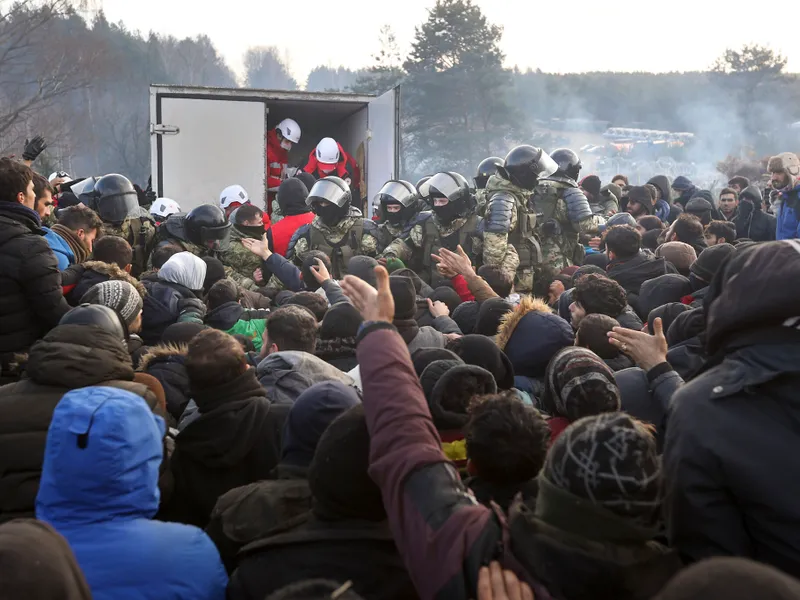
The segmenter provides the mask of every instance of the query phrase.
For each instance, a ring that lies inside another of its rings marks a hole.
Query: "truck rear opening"
[[[360,164],[362,199],[353,203],[371,212],[371,200],[385,182],[397,176],[399,155],[399,89],[394,89],[379,97],[365,95],[153,85],[150,89],[151,131],[151,158],[154,188],[158,195],[176,200],[184,212],[204,203],[217,203],[221,190],[232,184],[242,184],[255,204],[264,207],[266,198],[266,133],[284,118],[292,118],[301,126],[302,138],[290,153],[290,165],[302,165],[322,137],[333,137]]]

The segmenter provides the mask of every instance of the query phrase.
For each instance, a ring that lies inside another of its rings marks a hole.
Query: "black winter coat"
[[[362,597],[377,600],[404,600],[418,597],[386,522],[378,523],[358,520],[324,521],[311,516],[307,522],[293,529],[264,539],[245,547],[239,557],[239,566],[232,576],[228,590],[228,600],[247,600],[264,598],[287,585],[310,579],[325,579],[339,582],[352,581],[354,591]]]
[[[800,479],[798,475],[797,458],[800,450],[800,342],[799,338],[793,342],[768,341],[729,352],[722,363],[692,380],[673,396],[664,452],[665,481],[667,485],[666,508],[670,541],[686,561],[696,561],[714,555],[746,557],[769,564],[795,577],[800,577]]]
[[[745,201],[740,203],[739,208],[733,222],[736,227],[736,232],[737,238],[748,238],[758,242],[775,240],[777,226],[775,217],[764,212],[759,205],[751,208],[752,204]]]
[[[147,294],[144,299],[142,318],[142,330],[140,334],[146,345],[155,345],[159,343],[165,329],[179,320],[182,311],[189,304],[201,306],[202,302],[191,290],[179,284],[150,279],[143,279],[142,284],[146,287]]]
[[[319,339],[314,354],[327,363],[346,373],[353,369],[359,364],[356,355],[356,337],[351,338]]]
[[[156,398],[145,385],[134,383],[134,371],[125,345],[110,334],[95,326],[62,325],[54,329],[31,347],[26,366],[26,375],[18,382],[0,387],[0,522],[20,517],[34,517],[35,501],[40,480],[46,439],[53,411],[63,395],[73,389],[96,385],[112,386],[128,390],[144,397],[152,409],[156,404]]]
[[[0,372],[8,372],[15,353],[27,351],[33,343],[58,324],[59,320],[70,308],[62,294],[61,278],[56,259],[46,240],[35,212],[20,204],[0,201]]]
[[[607,268],[608,277],[616,281],[626,290],[628,302],[642,319],[646,319],[648,315],[642,315],[639,305],[638,297],[642,283],[650,279],[669,273],[678,273],[673,265],[662,258],[655,258],[641,253],[633,258],[626,260],[614,259]]]
[[[161,514],[164,519],[205,527],[218,498],[231,489],[268,478],[279,461],[281,445],[281,431],[290,407],[271,405],[264,389],[257,380],[253,369],[248,369],[237,378],[219,387],[201,390],[191,389],[191,395],[199,407],[200,416],[184,428],[177,437],[171,465],[175,483],[174,492],[168,505],[164,507]]]
[[[162,344],[148,348],[146,353],[141,357],[137,370],[148,374],[156,378],[161,383],[165,393],[167,411],[177,422],[179,420],[190,400],[189,383],[189,378],[184,364],[188,347],[184,344],[176,345],[166,345]]]

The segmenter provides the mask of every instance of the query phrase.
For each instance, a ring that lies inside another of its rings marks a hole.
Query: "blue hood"
[[[158,509],[160,495],[158,488],[159,467],[162,460],[162,441],[165,430],[164,420],[153,414],[142,397],[120,389],[99,386],[76,389],[65,394],[55,409],[48,432],[41,480],[36,502],[36,516],[58,528],[75,524],[80,525],[116,520],[128,520],[153,517]]]
[[[66,241],[60,235],[48,228],[44,227],[42,229],[46,232],[44,237],[56,257],[58,264],[58,269],[62,271],[66,269],[75,262],[75,256],[72,250]]]

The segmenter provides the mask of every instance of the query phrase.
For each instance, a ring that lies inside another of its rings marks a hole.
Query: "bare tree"
[[[26,136],[26,123],[40,117],[43,111],[52,107],[72,92],[88,86],[100,49],[88,46],[80,35],[70,35],[70,19],[76,17],[71,0],[22,0],[12,3],[0,1],[0,151],[18,146],[20,139]]]
[[[246,86],[253,88],[279,89],[294,90],[298,88],[297,81],[291,76],[286,62],[281,57],[277,47],[254,47],[247,50],[244,59],[244,64],[246,72]]]

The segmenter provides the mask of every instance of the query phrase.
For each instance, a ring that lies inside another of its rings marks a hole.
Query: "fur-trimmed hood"
[[[543,299],[525,296],[514,311],[506,315],[501,323],[496,340],[498,347],[505,352],[511,363],[517,376],[537,378],[543,377],[550,359],[561,349],[574,344],[574,335],[571,325],[565,320],[552,312],[547,303]]]
[[[86,271],[94,271],[108,277],[109,279],[126,281],[135,287],[143,299],[146,294],[146,290],[143,284],[115,264],[111,264],[100,261],[88,261],[82,264]]]
[[[146,371],[148,367],[155,362],[176,356],[180,356],[185,358],[188,352],[188,344],[160,344],[148,348],[146,353],[141,358],[137,371]]]
[[[499,330],[495,340],[497,345],[501,350],[505,349],[515,329],[524,316],[531,312],[553,313],[546,301],[532,296],[523,296],[519,304],[516,309],[508,313],[502,318]]]

